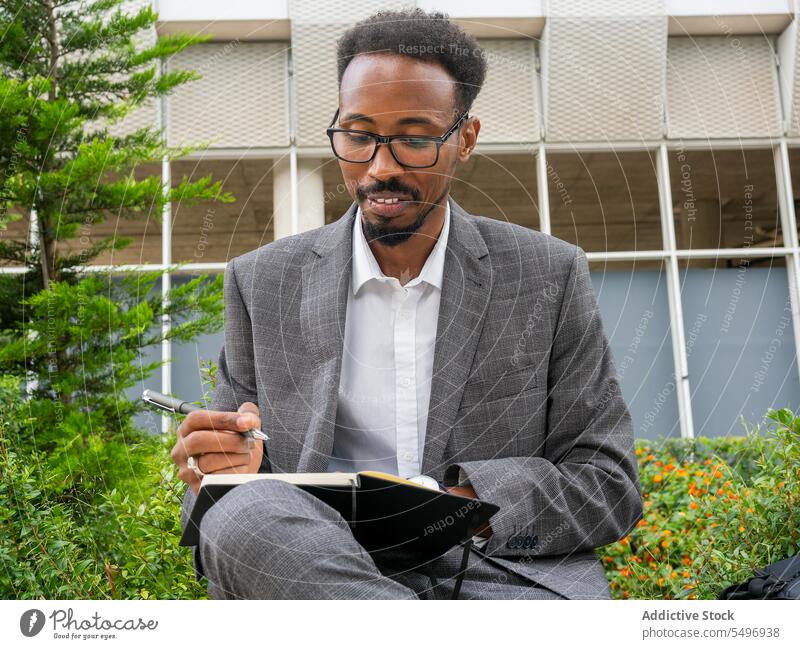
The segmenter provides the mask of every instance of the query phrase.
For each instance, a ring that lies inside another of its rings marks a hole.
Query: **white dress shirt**
[[[367,242],[361,226],[362,213],[359,206],[354,222],[351,290],[348,295],[342,362],[332,457],[329,462],[329,471],[375,470],[410,478],[420,473],[430,397],[432,371],[445,253],[450,221],[450,207],[448,199],[443,228],[419,275],[402,285],[397,278],[384,275]]]
[[[450,206],[448,198],[442,230],[419,275],[402,285],[397,278],[384,275],[367,242],[361,226],[362,213],[359,206],[354,221],[351,289],[348,294],[343,351],[332,455],[327,470],[350,472],[369,470],[380,471],[407,478],[420,474],[429,407],[433,362],[445,255],[450,223]],[[481,549],[490,540],[476,535],[472,540]]]

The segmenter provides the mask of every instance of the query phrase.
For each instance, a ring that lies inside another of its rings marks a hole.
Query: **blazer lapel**
[[[486,245],[477,227],[469,219],[469,215],[450,197],[451,219],[443,273],[443,284],[438,317],[429,409],[421,470],[423,474],[442,479],[445,467],[441,462],[466,382],[470,374],[491,292],[492,273]]]
[[[333,449],[333,440],[343,346],[347,299],[351,281],[352,228],[358,204],[353,202],[345,214],[333,224],[313,247],[311,257],[302,270],[302,293],[300,311],[302,333],[311,351],[312,361],[313,390],[310,403],[311,415],[298,462],[296,472],[325,472]]]

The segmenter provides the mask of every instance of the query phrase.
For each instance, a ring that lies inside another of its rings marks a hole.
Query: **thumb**
[[[237,412],[244,416],[239,417],[238,423],[241,425],[248,425],[251,427],[260,427],[260,418],[258,406],[253,403],[248,401],[249,402],[243,402],[239,407]]]

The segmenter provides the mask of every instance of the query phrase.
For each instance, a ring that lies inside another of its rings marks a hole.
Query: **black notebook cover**
[[[468,539],[499,510],[498,506],[487,502],[437,491],[416,485],[384,478],[371,472],[360,472],[353,486],[319,486],[310,484],[297,486],[319,498],[338,511],[349,524],[354,537],[370,554],[375,561],[396,564],[407,561],[414,563],[432,561],[459,543]],[[212,484],[201,488],[180,542],[182,546],[198,545],[199,540],[199,524],[206,511],[238,484]]]

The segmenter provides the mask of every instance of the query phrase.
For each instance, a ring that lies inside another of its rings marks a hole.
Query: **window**
[[[204,263],[209,262],[223,262],[273,241],[273,198],[272,161],[267,159],[247,159],[243,160],[231,160],[177,161],[172,164],[172,186],[178,186],[185,175],[192,182],[213,173],[213,179],[221,181],[222,192],[229,192],[237,199],[232,203],[209,201],[193,205],[183,204],[178,200],[173,205],[172,242],[172,256],[174,262]]]
[[[551,229],[552,235],[580,246],[588,252],[662,249],[661,224],[655,158],[653,153],[645,151],[635,152],[615,152],[547,153],[547,160]]]

